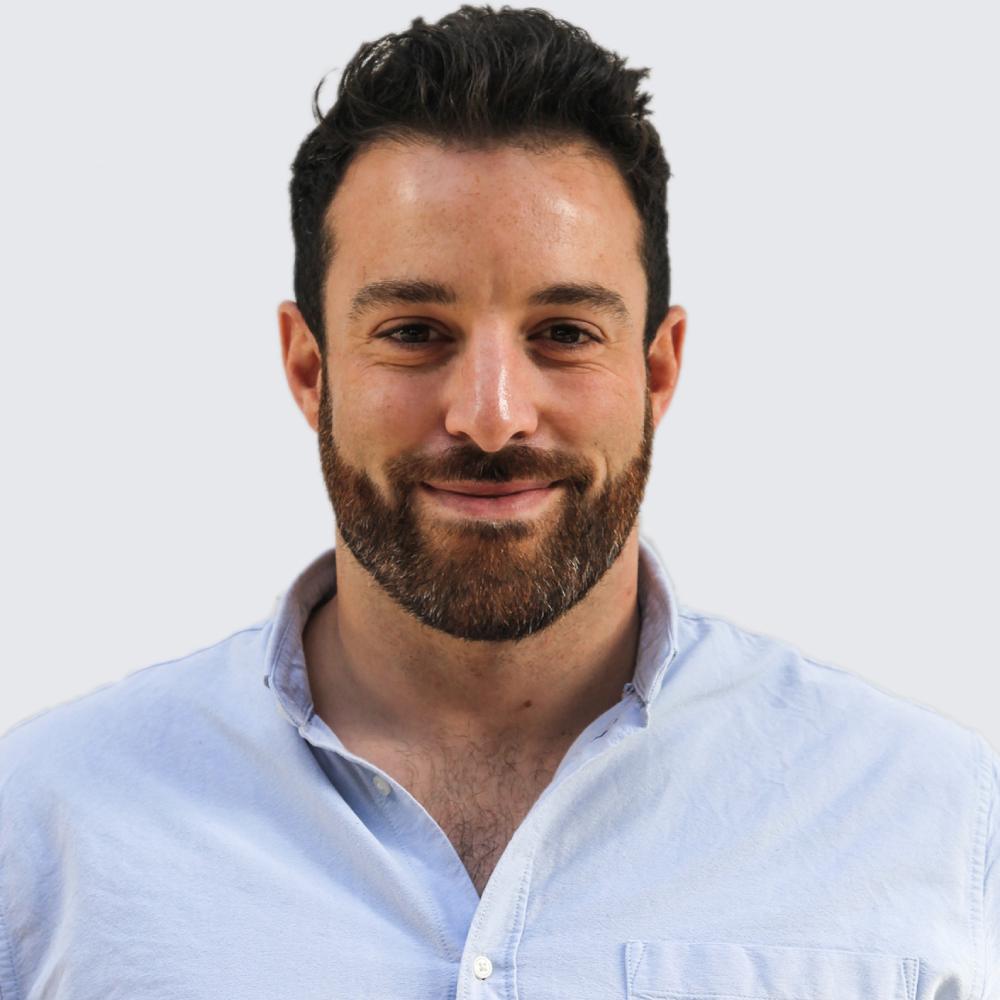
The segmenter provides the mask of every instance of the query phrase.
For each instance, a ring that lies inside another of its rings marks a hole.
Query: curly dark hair
[[[319,86],[312,102],[317,124],[296,153],[290,190],[295,253],[294,289],[300,311],[321,346],[325,341],[323,298],[325,280],[336,243],[325,222],[326,212],[351,161],[367,146],[380,140],[422,137],[476,147],[504,141],[535,144],[583,139],[611,158],[625,180],[642,223],[642,256],[648,291],[644,337],[647,348],[668,310],[670,281],[667,230],[666,188],[670,173],[658,134],[649,119],[649,94],[639,89],[649,70],[629,68],[623,58],[597,45],[585,31],[542,10],[464,6],[433,24],[415,18],[409,29],[362,45],[343,71],[334,105],[324,114],[319,110]]]

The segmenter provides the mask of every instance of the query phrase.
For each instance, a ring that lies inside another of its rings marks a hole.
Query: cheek
[[[645,419],[646,380],[644,366],[639,373],[622,374],[605,371],[579,376],[553,397],[558,399],[558,409],[553,408],[551,415],[557,435],[573,447],[594,452],[611,476],[620,471],[635,457],[641,443]]]
[[[331,381],[333,432],[344,457],[359,467],[372,470],[403,451],[426,445],[428,437],[437,422],[436,393],[426,379],[405,371],[341,363]]]

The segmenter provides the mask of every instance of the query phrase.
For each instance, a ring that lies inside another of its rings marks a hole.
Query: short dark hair
[[[583,138],[613,160],[627,185],[642,223],[642,260],[648,282],[644,338],[647,348],[668,310],[670,285],[666,198],[669,167],[657,132],[649,119],[649,94],[639,89],[649,70],[628,67],[622,57],[597,45],[586,32],[541,10],[464,6],[433,24],[415,18],[409,29],[362,45],[343,71],[334,105],[324,114],[319,109],[320,84],[312,104],[317,124],[302,144],[293,163],[290,189],[295,255],[294,289],[300,311],[321,346],[325,345],[324,288],[335,245],[326,223],[326,212],[351,162],[361,150],[380,140],[422,137],[476,146],[498,142],[541,142]]]

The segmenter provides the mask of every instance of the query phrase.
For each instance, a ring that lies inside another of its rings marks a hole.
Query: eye
[[[413,346],[418,346],[443,339],[441,334],[430,325],[419,323],[408,323],[389,330],[379,335],[382,338],[391,340],[402,345]]]
[[[596,342],[597,338],[582,327],[571,323],[556,323],[539,332],[536,336],[538,339],[547,340],[559,345],[570,346],[582,346]]]

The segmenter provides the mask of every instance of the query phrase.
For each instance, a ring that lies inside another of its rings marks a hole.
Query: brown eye
[[[586,336],[580,328],[567,325],[560,325],[550,328],[550,337],[555,342],[563,344],[577,344]]]
[[[430,338],[430,328],[425,326],[417,325],[413,325],[400,328],[394,331],[394,335],[400,342],[411,344],[426,343]]]

